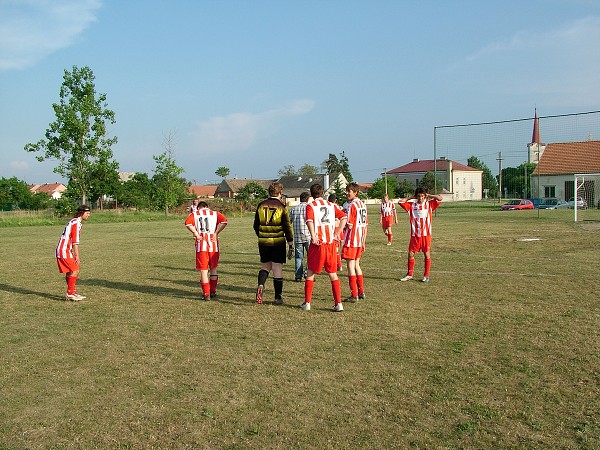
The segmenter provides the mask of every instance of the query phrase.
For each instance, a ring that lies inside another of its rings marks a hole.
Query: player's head
[[[336,203],[337,202],[337,198],[336,194],[333,193],[328,196],[328,201],[332,203]]]
[[[194,205],[198,205],[199,201],[198,199],[193,199],[193,203]]]
[[[208,208],[208,206],[207,202],[203,201],[201,201],[198,203],[198,207],[201,208]]]
[[[390,201],[389,200],[390,198],[388,194],[387,193],[383,195],[382,200],[384,202]]]
[[[268,193],[270,197],[277,197],[282,194],[283,190],[283,185],[278,182],[274,182],[269,185],[268,189]]]
[[[359,188],[357,183],[353,182],[347,184],[345,190],[346,190],[346,194],[348,199],[351,200],[357,197],[359,192]]]
[[[426,199],[427,195],[427,194],[426,190],[422,187],[417,187],[415,190],[415,192],[414,196],[417,200],[420,204],[421,203]]]
[[[307,202],[310,196],[311,195],[307,192],[302,192],[300,195],[300,202],[304,203]]]
[[[310,193],[311,195],[314,199],[318,198],[322,198],[324,192],[323,188],[324,187],[319,184],[313,184],[310,188]]]
[[[80,217],[86,220],[89,216],[91,212],[91,210],[89,206],[85,205],[82,205],[77,208],[76,212],[75,217]]]

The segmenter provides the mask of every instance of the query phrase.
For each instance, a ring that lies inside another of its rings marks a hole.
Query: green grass
[[[232,217],[222,236],[219,301],[200,302],[191,236],[181,220],[110,223],[97,223],[93,214],[82,232],[82,271],[78,289],[89,298],[77,304],[63,301],[64,279],[58,274],[52,252],[65,221],[59,225],[1,228],[0,274],[0,448],[318,448],[600,448],[600,307],[597,291],[600,262],[600,229],[596,222],[572,223],[572,211],[504,212],[482,208],[447,208],[443,205],[434,221],[432,282],[398,282],[406,270],[407,218],[401,213],[393,247],[386,247],[373,209],[367,251],[363,259],[367,299],[338,314],[331,313],[331,289],[325,275],[317,276],[312,312],[301,312],[303,283],[294,283],[292,263],[285,268],[284,306],[254,304],[254,292],[259,264],[250,216]],[[343,294],[348,295],[347,278],[342,277]],[[416,274],[420,276],[423,264],[419,255]],[[273,294],[268,281],[266,299]]]

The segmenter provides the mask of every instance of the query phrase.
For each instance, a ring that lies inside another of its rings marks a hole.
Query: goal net
[[[600,173],[592,173],[588,174],[574,174],[574,190],[575,194],[573,198],[572,204],[570,204],[574,211],[574,222],[586,220],[600,220]]]

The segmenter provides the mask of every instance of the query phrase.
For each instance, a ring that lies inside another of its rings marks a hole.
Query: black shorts
[[[263,263],[271,262],[284,264],[286,262],[286,258],[287,252],[285,242],[283,245],[267,246],[259,245],[260,262]]]

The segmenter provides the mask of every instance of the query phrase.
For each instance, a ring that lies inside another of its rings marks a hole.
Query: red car
[[[520,199],[522,200],[515,199],[517,200],[510,200],[505,204],[501,206],[501,210],[517,210],[534,209],[534,203],[529,200]]]

